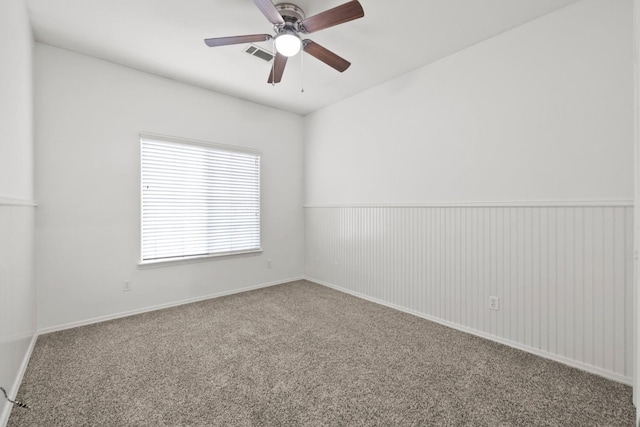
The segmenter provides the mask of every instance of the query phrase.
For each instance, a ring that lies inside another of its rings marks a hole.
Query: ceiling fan
[[[208,46],[213,47],[274,40],[276,55],[267,83],[275,84],[281,81],[288,57],[295,56],[301,49],[311,55],[340,72],[344,72],[349,67],[351,63],[315,42],[308,39],[302,39],[301,35],[307,34],[363,17],[365,12],[358,0],[354,0],[307,18],[302,9],[292,3],[285,3],[273,4],[271,0],[252,0],[258,8],[273,25],[275,36],[268,34],[258,34],[213,38],[209,38],[204,40]]]

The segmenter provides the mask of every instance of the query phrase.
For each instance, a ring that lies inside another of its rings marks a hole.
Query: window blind
[[[141,259],[148,262],[214,255],[222,255],[260,250],[260,154],[239,151],[202,144],[146,137],[141,137],[142,229]]]

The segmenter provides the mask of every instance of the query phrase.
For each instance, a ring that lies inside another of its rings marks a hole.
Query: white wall
[[[39,205],[36,219],[37,247],[36,256],[40,328],[52,328],[151,307],[300,277],[303,273],[302,148],[302,117],[232,98],[38,43],[35,50],[36,78],[36,189]],[[262,255],[229,258],[152,268],[138,268],[140,244],[139,151],[139,131],[254,148],[262,151]],[[123,280],[131,280],[133,292],[122,293]],[[267,259],[271,259],[273,267],[267,270]]]
[[[307,117],[306,205],[453,201],[572,200],[632,199],[633,194],[632,119],[631,0],[585,0],[427,66],[416,70]]]
[[[0,6],[0,60],[0,168],[0,383],[11,395],[15,396],[35,329],[35,282],[33,276],[34,217],[33,194],[32,84],[32,49],[33,43],[25,6],[22,1],[1,1]],[[8,419],[10,406],[3,399],[0,404],[0,426]]]
[[[0,73],[0,143],[0,196],[6,198],[29,199],[33,198],[33,155],[32,132],[32,38],[30,26],[23,1],[2,2],[0,12],[0,36],[4,41],[0,47],[0,53],[2,61],[2,69]]]
[[[633,308],[628,302],[633,288],[632,259],[633,125],[632,0],[585,0],[412,72],[306,117],[306,275],[320,282],[620,380],[631,383]],[[496,313],[488,310],[490,295],[499,296],[503,307]]]

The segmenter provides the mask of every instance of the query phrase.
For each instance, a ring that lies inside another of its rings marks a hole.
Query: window
[[[152,136],[141,135],[141,180],[142,224],[141,263],[147,263],[219,255],[224,255],[260,251],[260,154],[254,151],[232,148],[205,143]]]

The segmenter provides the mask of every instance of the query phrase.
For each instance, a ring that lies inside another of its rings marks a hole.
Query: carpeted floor
[[[635,413],[630,387],[323,287],[309,282],[301,281],[40,336],[17,397],[33,409],[14,408],[8,426],[118,426],[195,425],[199,426],[388,425],[598,425],[633,426]]]

